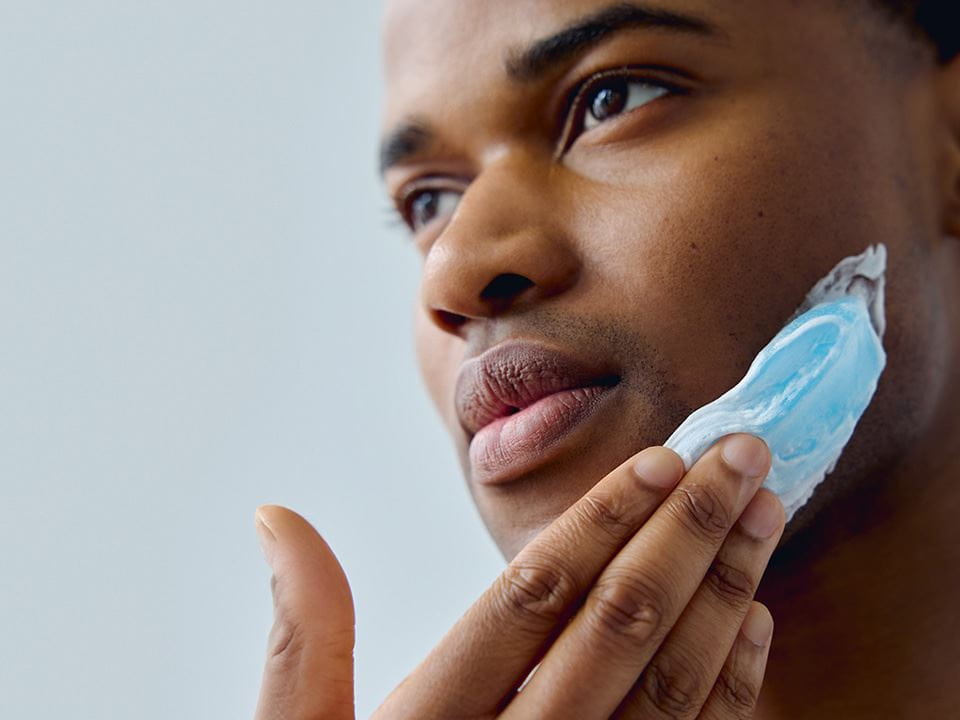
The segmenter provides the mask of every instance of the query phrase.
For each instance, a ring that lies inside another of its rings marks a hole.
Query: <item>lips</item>
[[[620,377],[607,366],[583,362],[541,345],[511,340],[464,364],[457,381],[455,396],[457,413],[462,426],[470,436],[470,458],[475,480],[484,484],[504,482],[545,459],[542,453],[572,431],[599,403],[601,396],[619,382]]]

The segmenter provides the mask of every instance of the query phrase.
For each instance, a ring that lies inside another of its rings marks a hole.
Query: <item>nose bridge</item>
[[[493,157],[463,195],[456,212],[429,252],[425,262],[421,295],[426,310],[436,324],[446,331],[462,333],[463,326],[471,320],[494,317],[522,305],[528,305],[562,292],[574,283],[579,270],[579,261],[573,244],[564,232],[561,211],[554,201],[556,194],[551,181],[552,172],[549,166],[521,151],[503,151]]]
[[[545,211],[552,206],[551,167],[547,161],[522,148],[500,146],[487,154],[484,171],[474,180],[467,192],[470,202],[469,209],[484,213],[483,221],[489,224],[489,235],[496,237],[514,234],[527,228],[543,225],[550,222],[552,214]]]

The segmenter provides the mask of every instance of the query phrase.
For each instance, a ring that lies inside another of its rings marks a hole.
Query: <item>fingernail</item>
[[[754,602],[750,607],[741,626],[742,633],[751,643],[762,648],[769,644],[773,634],[773,620],[768,610],[762,605]]]
[[[276,536],[263,516],[259,507],[255,514],[255,527],[262,550],[268,563],[272,565],[272,561],[273,549],[276,542]]]
[[[781,515],[779,499],[772,493],[761,490],[757,492],[739,518],[739,522],[745,532],[756,539],[761,540],[770,538],[779,526],[781,519]]]
[[[678,483],[682,473],[682,464],[677,457],[673,457],[672,451],[658,447],[652,447],[645,450],[639,454],[634,462],[633,469],[637,477],[646,484],[659,489],[668,489],[673,487]]]
[[[754,478],[763,475],[767,468],[769,452],[765,443],[757,437],[742,433],[730,436],[724,440],[721,450],[722,457],[728,466],[745,477]]]

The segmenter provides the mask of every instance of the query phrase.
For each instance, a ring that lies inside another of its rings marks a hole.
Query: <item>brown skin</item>
[[[425,258],[416,339],[427,388],[454,438],[466,476],[468,437],[456,419],[452,393],[461,363],[509,337],[540,341],[583,357],[610,358],[625,378],[610,411],[521,482],[491,491],[468,484],[493,537],[508,558],[596,481],[596,476],[641,448],[661,443],[688,414],[734,385],[814,284],[840,259],[883,241],[890,257],[885,345],[892,356],[879,391],[841,467],[796,523],[804,526],[834,491],[887,465],[929,426],[951,365],[955,324],[941,304],[958,271],[948,254],[957,240],[942,240],[943,156],[956,147],[933,103],[933,72],[918,60],[894,73],[876,59],[875,45],[894,40],[855,33],[832,4],[746,2],[718,11],[714,2],[671,2],[667,7],[708,18],[726,32],[728,40],[712,42],[641,30],[624,33],[582,59],[582,65],[541,85],[517,85],[506,79],[499,57],[608,4],[604,1],[458,4],[410,0],[389,6],[386,40],[387,96],[386,129],[412,114],[442,129],[443,149],[387,173],[388,191],[396,197],[406,183],[425,175],[465,176],[469,189],[455,215],[424,229],[415,240]],[[590,70],[644,63],[675,65],[700,77],[689,96],[663,99],[583,136],[557,163],[549,100]],[[497,274],[524,275],[536,284],[504,309],[480,298]],[[943,286],[930,283],[932,270],[946,264]],[[437,310],[469,319],[454,327]]]
[[[774,624],[768,610],[751,598],[784,528],[783,509],[773,492],[758,490],[771,461],[765,444],[749,435],[735,435],[708,451],[687,473],[678,455],[663,447],[650,447],[613,470],[515,556],[508,567],[376,712],[376,718],[446,719],[451,718],[554,718],[648,720],[652,718],[732,720],[751,716],[760,692]],[[329,548],[305,519],[281,507],[265,506],[258,510],[258,530],[274,574],[275,619],[256,720],[353,718],[353,606],[345,575]]]
[[[778,622],[756,718],[946,717],[957,705],[958,625],[960,538],[960,233],[960,59],[941,66],[900,28],[846,2],[662,0],[660,7],[704,19],[721,30],[719,38],[635,28],[618,33],[536,81],[515,82],[504,71],[503,57],[609,5],[601,0],[492,0],[459,4],[441,0],[396,0],[388,6],[385,40],[386,132],[412,117],[432,127],[440,140],[385,173],[389,193],[399,199],[412,188],[442,191],[460,203],[419,229],[415,242],[425,261],[417,320],[417,345],[428,389],[456,444],[471,493],[491,534],[513,566],[535,549],[545,552],[563,513],[642,448],[662,443],[688,413],[733,386],[815,283],[840,259],[881,241],[888,249],[886,349],[889,361],[874,400],[837,467],[788,526],[757,594]],[[462,362],[515,337],[612,363],[623,377],[612,403],[543,455],[543,462],[504,486],[481,486],[471,481],[467,434],[457,421],[452,392]],[[600,70],[650,64],[672,69],[636,74],[683,85],[687,94],[660,97],[564,141],[562,99],[574,83]],[[404,704],[436,692],[442,667],[465,659],[441,646],[397,693]],[[482,599],[444,642],[505,642],[489,624]],[[483,291],[506,273],[528,279],[527,285],[492,300]],[[702,623],[686,623],[692,647],[709,648],[718,641]],[[680,544],[689,528],[676,521],[666,533]],[[743,604],[721,624],[737,628],[747,610]],[[649,550],[636,562],[656,568],[657,555]]]

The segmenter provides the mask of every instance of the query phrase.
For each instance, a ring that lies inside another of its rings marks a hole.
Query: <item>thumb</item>
[[[306,520],[294,512],[280,506],[266,505],[257,509],[255,524],[266,558],[273,572],[274,623],[268,642],[268,652],[255,720],[312,720],[323,717],[337,720],[354,718],[353,658],[355,617],[350,588],[342,567],[324,540]]]

